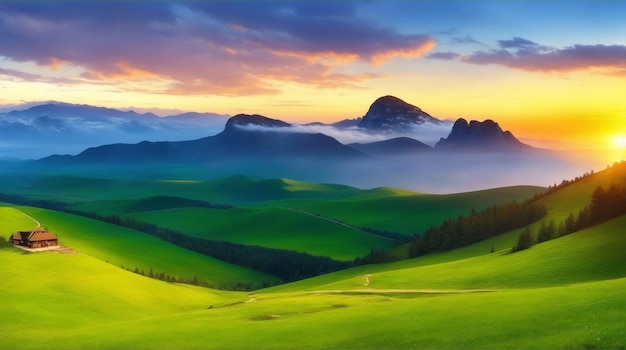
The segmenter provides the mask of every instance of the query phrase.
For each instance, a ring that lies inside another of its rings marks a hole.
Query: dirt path
[[[245,301],[245,303],[249,303],[257,301],[257,300],[253,295],[249,295],[249,300]]]
[[[370,280],[371,274],[367,274],[363,276],[365,280],[365,282],[364,286],[368,287],[371,283],[371,278]]]
[[[484,293],[493,292],[498,292],[498,290],[492,289],[479,289],[457,290],[441,290],[419,289],[377,289],[369,288],[367,289],[337,290],[317,290],[308,292],[306,293],[321,294],[361,294],[365,295],[370,294],[384,294],[395,293],[432,295],[459,294]]]
[[[344,227],[364,233],[372,235],[375,235],[370,232],[365,231],[357,227],[347,224],[346,223],[339,220],[326,217],[307,211],[300,209],[290,207],[286,208],[286,209],[302,213],[327,221],[340,225]]]
[[[39,222],[31,216],[25,213],[23,214],[25,215],[36,223],[38,225],[35,227],[41,227],[41,226],[40,222]]]

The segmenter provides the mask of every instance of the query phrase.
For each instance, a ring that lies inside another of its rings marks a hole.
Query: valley
[[[453,0],[143,1],[0,1],[0,350],[246,350],[447,350],[469,349],[626,350],[626,42],[626,1],[602,0],[536,1]]]
[[[61,242],[74,250],[73,255],[50,252],[28,253],[6,246],[0,249],[3,278],[1,288],[3,297],[1,330],[7,348],[40,348],[52,337],[59,348],[299,348],[444,348],[607,348],[624,347],[621,313],[626,305],[620,291],[626,286],[624,216],[511,254],[521,230],[517,229],[461,248],[388,263],[362,265],[289,283],[268,274],[217,260],[176,246],[145,233],[77,215],[4,202],[0,208],[4,236],[34,224],[30,215],[59,236]],[[545,188],[520,186],[449,195],[431,195],[387,188],[364,190],[345,186],[238,177],[203,182],[80,178],[29,174],[28,187],[16,177],[1,191],[27,197],[54,199],[81,211],[126,217],[202,237],[304,252],[350,260],[367,254],[371,249],[390,249],[401,253],[403,245],[392,247],[393,239],[352,228],[373,226],[372,215],[376,215],[376,229],[410,235],[449,218],[497,204],[524,200],[545,192]],[[549,213],[530,227],[535,231],[547,220],[560,220],[588,205],[595,187],[626,183],[623,163],[603,171],[586,176],[536,197]],[[147,277],[147,272],[185,278],[170,282]],[[205,204],[215,205],[227,198],[234,200],[221,208],[208,208]],[[107,187],[125,189],[125,194],[101,190]],[[28,300],[45,300],[45,308]],[[37,330],[27,330],[26,324],[38,324]],[[146,276],[131,271],[137,266]],[[200,286],[189,284],[195,278]],[[129,180],[134,186],[121,185]]]

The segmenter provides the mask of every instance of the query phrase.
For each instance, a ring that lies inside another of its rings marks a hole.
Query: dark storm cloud
[[[358,2],[261,1],[164,2],[158,1],[93,1],[39,2],[0,2],[0,55],[14,61],[33,61],[40,65],[53,67],[64,64],[82,66],[85,70],[81,78],[95,80],[158,78],[174,81],[164,93],[239,94],[274,93],[275,89],[267,80],[290,81],[326,87],[357,87],[361,81],[377,78],[376,74],[339,74],[333,69],[334,65],[358,60],[376,65],[397,56],[417,57],[434,46],[433,38],[419,34],[401,34],[392,28],[357,17]]]

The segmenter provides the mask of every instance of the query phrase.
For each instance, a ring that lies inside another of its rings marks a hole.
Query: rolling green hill
[[[626,163],[620,163],[610,168],[592,175],[581,178],[580,180],[565,186],[557,191],[539,200],[540,203],[544,204],[555,219],[562,220],[571,213],[576,214],[581,209],[589,204],[593,192],[599,186],[607,188],[613,183],[622,185],[626,185]]]
[[[0,264],[9,271],[0,286],[4,301],[0,307],[4,316],[0,322],[4,348],[90,348],[99,349],[122,348],[198,348],[221,349],[261,348],[329,348],[333,349],[406,348],[514,348],[525,349],[548,348],[619,348],[624,346],[622,315],[626,301],[621,295],[626,283],[622,253],[625,237],[617,227],[623,227],[625,216],[611,222],[510,255],[495,254],[447,263],[413,267],[422,258],[395,264],[375,266],[368,272],[365,267],[335,273],[344,277],[331,283],[332,275],[259,291],[251,296],[165,283],[129,273],[86,255],[48,253],[20,254],[10,248],[0,249]],[[31,303],[29,299],[45,301],[46,307]],[[613,251],[606,252],[605,247],[620,242]],[[53,267],[47,274],[41,274],[43,265]],[[569,279],[554,279],[554,275],[570,275]],[[577,259],[581,254],[593,259]],[[38,324],[36,330],[25,324]],[[43,277],[33,279],[35,271]],[[365,286],[366,276],[371,284]]]
[[[364,232],[363,229],[391,232],[392,234],[409,235],[419,233],[449,217],[468,213],[472,210],[512,200],[524,200],[543,190],[539,187],[521,186],[450,195],[430,195],[390,188],[379,188],[363,190],[341,185],[308,183],[285,179],[273,179],[265,180],[242,176],[235,176],[222,179],[202,181],[190,180],[151,180],[91,178],[57,175],[22,174],[12,177],[5,174],[0,191],[40,199],[68,202],[71,209],[101,215],[118,215],[169,228],[202,238],[281,249],[286,249],[343,260],[351,260],[367,254],[373,249],[389,248],[392,244],[391,239]],[[200,207],[210,204],[238,204],[240,208],[225,210],[215,210]]]
[[[32,207],[19,207],[17,208],[1,208],[0,220],[10,222],[14,225],[28,223],[28,225],[15,228],[11,231],[3,226],[1,235],[7,236],[13,231],[34,228],[35,224],[26,214],[36,218],[45,227],[59,237],[60,242],[80,253],[87,254],[118,267],[123,266],[130,269],[138,268],[147,274],[151,269],[156,273],[162,272],[169,275],[190,280],[195,276],[201,281],[217,288],[225,287],[232,288],[239,283],[244,285],[251,284],[257,286],[265,282],[278,282],[277,278],[263,273],[227,263],[178,247],[143,233],[133,230],[74,215]]]
[[[480,210],[493,205],[506,203],[514,200],[521,201],[532,197],[536,194],[545,191],[543,187],[527,186],[517,186],[464,193],[445,195],[421,194],[409,193],[401,191],[395,192],[390,189],[380,189],[372,190],[350,198],[322,201],[300,200],[264,203],[260,205],[293,207],[330,218],[338,219],[357,227],[366,227],[409,235],[422,232],[431,226],[436,225],[448,218],[469,213],[472,209]]]
[[[73,203],[70,208],[82,212],[95,213],[103,216],[118,214],[116,215],[131,213],[150,211],[154,211],[177,208],[195,208],[199,207],[204,208],[213,206],[217,207],[221,205],[202,201],[172,196],[160,195],[137,199],[105,200],[100,200],[87,202]]]
[[[388,264],[362,266],[250,293],[228,292],[158,281],[127,272],[104,260],[106,254],[113,259],[127,259],[138,252],[125,250],[117,236],[134,237],[129,231],[114,232],[114,227],[46,210],[6,205],[0,208],[3,230],[10,232],[32,222],[22,210],[59,233],[62,241],[66,235],[79,254],[40,253],[24,254],[14,248],[0,248],[0,263],[3,273],[0,283],[0,326],[1,348],[173,349],[291,349],[314,348],[339,349],[538,349],[622,349],[626,347],[623,315],[626,305],[623,291],[626,287],[626,215],[574,233],[536,245],[524,251],[509,253],[521,230],[512,231],[466,247]],[[544,220],[559,220],[587,205],[594,188],[614,182],[626,183],[626,169],[622,166],[585,177],[539,198],[549,211]],[[230,219],[212,219],[234,231],[244,230],[265,211],[278,216],[267,227],[278,224],[285,213],[277,209],[289,201],[280,200],[237,209],[217,210],[184,207],[136,212],[130,215],[152,220],[179,222],[185,213],[194,218],[232,212],[243,218],[240,228]],[[354,213],[363,202],[376,206],[376,198],[383,200],[378,209],[381,219],[396,212],[388,209],[390,196],[360,193],[361,197],[319,201],[292,201],[306,205],[336,205],[332,217],[342,213],[355,218],[364,217],[368,206],[363,205],[360,213]],[[460,194],[448,200],[460,203],[449,212],[465,210],[463,202],[472,198],[472,194]],[[420,196],[401,193],[395,196],[409,203]],[[170,248],[162,248],[160,257],[172,254]],[[181,261],[188,268],[195,264]],[[294,222],[303,219],[294,214]],[[486,198],[484,193],[475,196]]]
[[[260,179],[244,176],[235,176],[214,180],[141,179],[111,178],[92,178],[62,175],[11,173],[0,174],[0,192],[22,195],[37,199],[57,200],[69,203],[105,200],[139,199],[161,195],[206,201],[214,203],[236,205],[263,201],[300,198],[325,199],[346,197],[360,194],[362,190],[342,185],[308,183],[285,179]]]
[[[217,240],[282,249],[294,250],[320,256],[326,256],[341,260],[351,260],[369,253],[372,248],[381,249],[390,247],[393,243],[391,239],[378,236],[306,213],[286,208],[238,208],[223,210],[200,208],[180,208],[176,209],[153,211],[130,214],[128,216],[140,221],[153,223],[159,226],[171,228],[188,234],[213,240]]]

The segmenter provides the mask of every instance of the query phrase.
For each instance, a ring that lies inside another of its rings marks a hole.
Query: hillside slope
[[[74,215],[32,207],[18,207],[14,208],[2,208],[0,219],[10,222],[21,215],[21,223],[31,221],[27,226],[21,226],[12,230],[3,226],[1,235],[7,237],[13,231],[35,228],[35,223],[26,214],[36,218],[43,225],[58,236],[61,243],[82,254],[86,254],[119,267],[123,266],[131,270],[137,268],[147,274],[151,269],[155,273],[162,273],[189,281],[195,277],[201,282],[217,288],[234,288],[237,284],[258,286],[265,282],[279,282],[278,278],[256,271],[220,261],[173,245],[149,235],[133,230]]]
[[[107,349],[113,348],[230,349],[252,348],[275,349],[325,348],[330,349],[430,348],[445,349],[538,349],[584,349],[625,348],[623,312],[626,307],[623,291],[626,287],[626,236],[623,229],[626,225],[626,214],[599,225],[509,255],[510,247],[520,232],[513,231],[467,247],[395,263],[363,266],[280,286],[259,290],[249,295],[164,283],[129,273],[86,254],[65,255],[53,253],[23,254],[11,248],[0,248],[0,265],[8,269],[0,283],[0,295],[6,302],[0,303],[0,334],[7,348],[39,349],[45,347]],[[578,180],[539,198],[549,209],[546,221],[588,204],[590,192],[598,185],[625,180],[623,169],[614,168]],[[16,226],[28,222],[14,209],[2,209],[0,213]],[[48,217],[44,211],[28,210],[38,220]],[[500,243],[494,253],[489,253],[487,244]],[[48,272],[42,266],[52,267]]]
[[[23,173],[0,174],[0,192],[25,196],[35,199],[43,199],[74,203],[105,201],[134,200],[159,195],[206,201],[219,204],[230,204],[234,205],[274,200],[291,199],[328,199],[348,197],[364,193],[357,188],[344,185],[302,182],[288,179],[263,179],[240,175],[208,180],[146,179],[111,178]],[[101,203],[105,206],[114,207],[116,203]],[[96,211],[99,205],[93,205]]]
[[[261,291],[249,296],[164,283],[132,274],[84,255],[40,254],[23,255],[9,249],[0,249],[0,263],[9,269],[0,287],[3,298],[13,302],[0,304],[4,316],[0,322],[4,346],[19,349],[51,348],[49,338],[66,348],[151,348],[170,349],[201,348],[210,349],[271,348],[291,349],[302,348],[358,349],[369,348],[424,348],[457,349],[461,343],[465,348],[479,349],[592,348],[620,348],[623,344],[623,325],[621,321],[626,302],[622,295],[626,279],[615,277],[623,274],[623,257],[615,253],[624,249],[624,234],[609,227],[622,227],[626,223],[623,217],[610,223],[535,247],[519,254],[507,255],[497,254],[451,263],[407,269],[392,265],[370,267],[381,271],[351,270],[352,276],[334,284],[322,277]],[[28,272],[40,271],[43,265],[56,267],[35,281]],[[43,308],[24,300],[23,294],[52,305]],[[619,241],[618,247],[607,254],[604,248]],[[579,255],[593,256],[595,260],[578,259]],[[31,331],[27,324],[37,324],[39,329]],[[595,238],[597,243],[586,247],[589,240]],[[559,274],[571,277],[553,280]],[[453,338],[450,329],[456,329]],[[602,258],[603,264],[595,265]]]
[[[125,216],[144,222],[154,223],[159,226],[169,228],[207,239],[280,249],[293,250],[319,256],[328,256],[334,259],[351,261],[358,257],[365,256],[373,249],[382,249],[392,247],[393,240],[379,236],[304,212],[286,208],[237,208],[226,210],[219,210],[200,208],[181,208],[177,209],[140,212]]]

